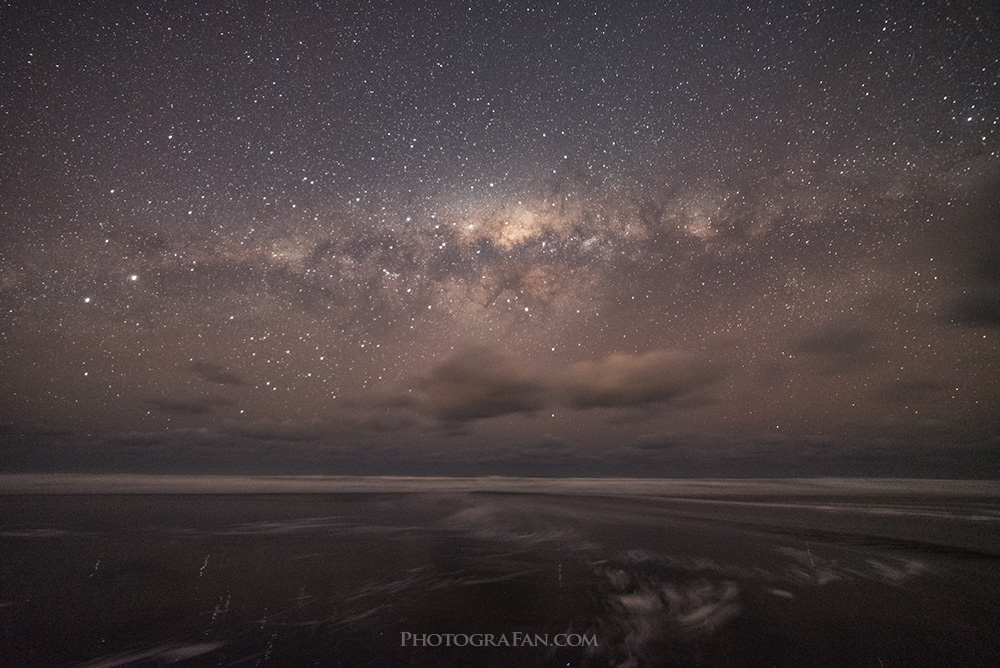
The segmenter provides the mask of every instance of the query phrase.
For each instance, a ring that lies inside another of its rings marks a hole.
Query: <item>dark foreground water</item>
[[[438,490],[386,493],[39,495],[0,496],[0,666],[686,666],[835,667],[1000,666],[1000,508],[990,495],[866,495],[857,490],[835,494],[740,494],[739,484],[690,497],[630,496],[627,483],[584,495],[455,491],[442,482]],[[457,647],[463,640],[484,642],[487,633],[524,646]],[[452,647],[401,646],[403,637],[445,642],[450,632]],[[596,639],[596,646],[556,646],[557,635],[564,641]]]

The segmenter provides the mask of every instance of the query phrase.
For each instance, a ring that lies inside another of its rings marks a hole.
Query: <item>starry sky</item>
[[[4,2],[0,9],[0,467],[10,471],[597,476],[743,476],[838,475],[1000,477],[1000,21],[993,3],[725,2],[310,2]]]

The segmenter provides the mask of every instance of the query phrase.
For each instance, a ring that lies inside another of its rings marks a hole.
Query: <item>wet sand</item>
[[[727,493],[697,497],[627,494],[531,494],[440,490],[392,493],[27,495],[0,496],[0,654],[4,666],[122,666],[127,665],[260,666],[993,666],[1000,665],[996,620],[1000,618],[1000,508],[986,495],[739,494],[735,485]],[[551,638],[561,633],[589,634],[597,639],[597,647],[401,647],[402,634],[510,635],[517,632]]]

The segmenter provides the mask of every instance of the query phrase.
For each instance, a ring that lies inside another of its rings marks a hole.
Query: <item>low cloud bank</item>
[[[475,347],[463,350],[432,368],[418,379],[416,395],[409,403],[418,413],[446,422],[461,422],[516,413],[531,413],[547,405],[560,404],[582,409],[628,407],[668,402],[692,393],[724,375],[722,365],[696,353],[674,350],[659,350],[639,355],[612,354],[597,360],[580,362],[544,374],[525,365],[510,355],[485,347]]]

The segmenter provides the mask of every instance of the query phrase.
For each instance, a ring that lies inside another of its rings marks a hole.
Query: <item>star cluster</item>
[[[4,457],[10,469],[575,475],[998,474],[997,328],[1000,323],[1000,21],[990,3],[966,4],[553,2],[255,3],[6,3],[0,19],[0,221],[0,360]]]

